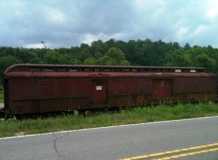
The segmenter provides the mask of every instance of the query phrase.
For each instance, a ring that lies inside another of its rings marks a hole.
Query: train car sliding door
[[[169,97],[172,95],[172,80],[164,79],[155,79],[153,80],[152,81],[152,96],[156,98],[160,98]]]
[[[93,83],[93,97],[94,105],[102,105],[106,104],[107,94],[107,82],[103,80],[94,80]]]

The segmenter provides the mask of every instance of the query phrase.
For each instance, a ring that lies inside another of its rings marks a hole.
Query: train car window
[[[99,70],[99,68],[95,68],[95,70],[93,71],[98,72]]]
[[[105,72],[110,72],[112,70],[110,69],[104,69]]]
[[[55,70],[49,69],[44,69],[44,71],[49,72],[53,72]]]
[[[41,70],[38,68],[32,68],[31,71],[33,72],[37,72]]]
[[[79,70],[75,69],[71,69],[68,71],[73,72],[77,72]]]
[[[56,71],[60,72],[63,72],[68,71],[64,68],[61,68]]]
[[[91,69],[89,68],[85,68],[84,71],[91,71]]]

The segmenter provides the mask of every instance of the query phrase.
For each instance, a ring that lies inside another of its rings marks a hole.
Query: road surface
[[[0,159],[3,160],[113,160],[137,156],[143,155],[149,153],[153,153],[196,146],[205,144],[218,143],[218,117],[211,117],[209,118],[201,118],[189,120],[173,121],[133,125],[124,126],[82,130],[69,132],[63,132],[46,134],[23,137],[11,138],[6,138],[0,139]],[[213,152],[196,156],[181,158],[184,159],[196,159],[218,160],[218,152]]]

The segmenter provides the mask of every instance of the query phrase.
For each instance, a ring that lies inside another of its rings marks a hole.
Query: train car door
[[[93,81],[93,95],[94,105],[101,105],[106,104],[107,94],[107,85],[106,81],[100,80],[102,81],[96,80],[98,81]]]
[[[172,92],[172,82],[171,80],[163,79],[156,79],[158,80],[153,80],[152,83],[152,94],[154,98],[163,97],[167,97],[171,96]]]

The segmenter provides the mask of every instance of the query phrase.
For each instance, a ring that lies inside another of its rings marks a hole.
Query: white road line
[[[38,136],[45,136],[55,134],[61,134],[77,132],[89,131],[96,130],[106,129],[115,128],[123,127],[140,126],[148,126],[158,124],[162,124],[171,123],[187,121],[193,121],[198,120],[209,119],[218,118],[218,116],[210,116],[206,117],[190,118],[185,119],[173,120],[161,121],[153,122],[149,122],[134,124],[127,124],[123,125],[109,126],[103,127],[91,128],[79,129],[71,130],[67,130],[51,132],[42,133],[34,134],[25,135],[17,136],[6,137],[0,138],[0,141],[5,140],[21,138],[33,137]]]

